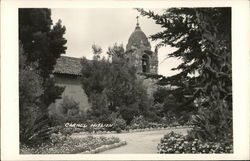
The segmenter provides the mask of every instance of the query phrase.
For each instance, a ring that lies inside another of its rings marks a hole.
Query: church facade
[[[90,108],[87,97],[83,89],[80,81],[81,75],[81,58],[77,58],[62,56],[57,60],[53,73],[55,81],[57,85],[65,87],[62,97],[68,97],[73,99],[77,102],[79,102],[80,112],[83,112]],[[127,43],[126,48],[126,53],[125,51],[127,61],[135,66],[137,70],[137,73],[141,73],[158,74],[158,59],[157,52],[151,51],[151,46],[146,35],[141,29],[137,19],[137,23],[135,29],[130,36]],[[147,87],[148,94],[151,95],[156,88],[155,82],[151,79],[147,79],[142,75],[138,75],[138,78],[143,80],[143,84]],[[55,103],[50,106],[50,111],[57,112],[61,103],[62,103],[62,99],[58,99]]]

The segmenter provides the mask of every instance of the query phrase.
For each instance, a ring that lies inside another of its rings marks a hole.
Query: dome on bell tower
[[[141,46],[145,47],[150,49],[151,47],[147,37],[143,31],[141,29],[138,22],[137,23],[135,29],[131,35],[130,35],[127,46],[126,45],[126,50],[128,51],[134,49],[141,48]]]

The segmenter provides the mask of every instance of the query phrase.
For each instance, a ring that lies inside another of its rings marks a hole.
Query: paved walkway
[[[157,146],[160,142],[160,139],[166,134],[172,131],[174,131],[177,133],[185,134],[187,133],[187,129],[169,129],[165,130],[150,131],[142,132],[125,133],[117,134],[96,134],[92,136],[102,136],[109,137],[113,136],[118,137],[122,140],[127,142],[127,145],[122,146],[118,148],[112,149],[102,152],[100,153],[103,154],[156,154],[157,152]],[[76,137],[80,137],[83,135],[79,135]]]

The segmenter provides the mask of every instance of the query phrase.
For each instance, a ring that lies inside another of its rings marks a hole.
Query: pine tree
[[[158,46],[163,47],[167,45],[178,49],[168,56],[181,59],[182,63],[172,70],[179,70],[179,74],[162,79],[160,83],[164,85],[169,84],[177,86],[183,93],[187,92],[191,97],[185,104],[195,101],[200,100],[198,115],[193,117],[193,123],[197,125],[198,128],[194,129],[196,136],[206,140],[221,141],[226,139],[232,140],[232,80],[231,57],[231,8],[172,8],[164,11],[162,15],[157,14],[152,11],[146,11],[143,9],[137,9],[143,16],[147,16],[155,21],[155,23],[160,25],[164,30],[149,37],[153,40],[160,40]]]

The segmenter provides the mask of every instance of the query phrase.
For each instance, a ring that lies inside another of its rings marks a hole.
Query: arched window
[[[143,73],[148,72],[149,72],[150,67],[149,60],[149,56],[146,54],[145,53],[142,57],[142,72],[145,72]]]

